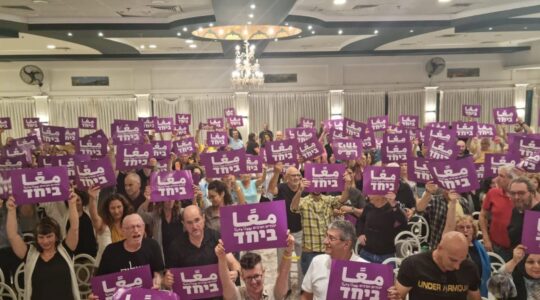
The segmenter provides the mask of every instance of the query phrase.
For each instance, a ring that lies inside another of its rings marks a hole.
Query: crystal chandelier
[[[232,73],[231,80],[235,88],[240,89],[247,89],[261,86],[264,82],[264,73],[260,70],[260,66],[257,59],[255,59],[255,45],[250,45],[247,39],[244,42],[244,48],[237,44],[236,49],[235,69]]]

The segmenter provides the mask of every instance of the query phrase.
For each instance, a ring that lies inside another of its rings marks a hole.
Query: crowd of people
[[[200,153],[244,149],[250,155],[263,155],[267,143],[288,138],[282,131],[271,131],[266,123],[259,134],[250,133],[245,144],[237,129],[224,128],[230,137],[228,146],[219,148],[207,146],[196,131],[197,151],[191,155],[169,155],[168,170],[189,170],[201,180],[194,186],[193,200],[153,202],[149,181],[153,172],[157,172],[155,158],[147,165],[128,171],[116,171],[117,182],[114,187],[101,189],[96,187],[81,192],[72,184],[69,198],[64,202],[19,205],[13,195],[0,200],[0,266],[7,284],[13,284],[15,272],[20,263],[24,262],[24,299],[81,299],[74,268],[73,255],[84,253],[96,258],[96,277],[148,264],[153,276],[153,289],[170,289],[178,279],[168,269],[218,264],[223,299],[326,299],[332,259],[381,264],[396,255],[395,236],[408,229],[408,223],[420,215],[429,223],[429,237],[420,252],[402,259],[394,286],[387,290],[389,299],[460,299],[480,299],[490,292],[502,299],[540,300],[540,254],[529,254],[521,241],[525,211],[540,211],[540,174],[526,171],[517,164],[507,164],[500,167],[495,177],[483,179],[478,190],[462,193],[445,189],[431,181],[425,183],[409,181],[406,163],[382,164],[379,148],[366,149],[355,159],[340,162],[333,154],[328,129],[322,123],[316,137],[324,150],[322,155],[309,159],[299,156],[297,164],[291,166],[283,163],[265,164],[259,174],[226,175],[221,178],[207,178],[200,162]],[[220,208],[233,205],[244,205],[273,201],[285,201],[288,232],[287,247],[275,249],[277,272],[275,282],[264,282],[268,277],[260,255],[252,252],[238,253],[227,251],[221,239]],[[304,167],[310,164],[345,164],[344,187],[341,192],[306,192],[311,182],[304,178]],[[455,139],[460,159],[470,156],[480,165],[488,153],[505,153],[508,149],[508,134],[501,128],[494,138]],[[383,195],[371,195],[363,190],[364,171],[367,166],[392,166],[401,168],[398,188]],[[44,144],[32,152],[31,167],[35,167],[38,156],[75,154],[75,145],[55,146]],[[426,155],[426,143],[416,138],[410,141],[411,155],[421,157]],[[500,270],[492,271],[489,251],[500,255],[506,262]],[[174,132],[168,136],[147,133],[144,140],[182,139]],[[519,119],[515,132],[532,136],[532,130]],[[291,263],[297,263],[298,283],[291,283]],[[110,143],[108,156],[114,161],[115,147]],[[13,139],[8,138],[2,148],[13,147]],[[23,240],[23,234],[33,234],[33,240]],[[92,293],[89,299],[100,299]],[[510,290],[500,287],[507,283]],[[478,222],[473,216],[479,214]]]

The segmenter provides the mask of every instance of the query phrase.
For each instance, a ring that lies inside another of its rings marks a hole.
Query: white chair
[[[18,300],[17,295],[9,285],[8,286],[4,281],[0,282],[0,299],[5,300]]]
[[[420,241],[417,236],[417,235],[412,232],[408,231],[403,231],[396,235],[394,240],[394,244],[396,248],[396,257],[400,258],[404,258],[419,252],[421,251],[421,245]]]
[[[14,284],[19,300],[25,299],[24,298],[24,266],[25,266],[24,262],[20,264],[16,270],[14,278]],[[22,286],[21,284],[22,281]]]
[[[79,254],[74,257],[74,269],[78,284],[81,296],[85,300],[91,292],[90,282],[96,268],[96,262],[95,258],[87,254]]]
[[[505,261],[501,256],[496,253],[492,252],[487,252],[488,255],[490,259],[491,271],[494,272],[498,270],[506,263]]]
[[[394,257],[390,257],[383,261],[382,264],[393,264],[393,269],[394,277],[398,277],[397,276],[402,260],[402,258]]]
[[[22,237],[25,243],[29,245],[30,244],[31,244],[35,241],[35,237],[33,233],[29,232],[27,232],[22,234]]]
[[[5,282],[5,277],[2,270],[0,268],[0,281],[1,283],[5,283],[6,281]]]
[[[418,238],[422,244],[427,244],[428,242],[429,235],[430,231],[429,225],[426,219],[423,217],[419,215],[415,215],[414,217],[415,221],[412,221],[408,223],[410,227],[410,231],[414,233]]]

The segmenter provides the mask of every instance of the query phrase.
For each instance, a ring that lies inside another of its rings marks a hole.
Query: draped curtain
[[[2,135],[4,138],[8,136],[16,138],[25,136],[27,131],[24,127],[23,120],[24,117],[36,117],[35,106],[35,100],[32,98],[2,98],[0,101],[0,117],[8,117],[11,119],[11,123],[12,129],[5,131]]]
[[[103,129],[106,134],[110,137],[110,125],[115,119],[128,120],[137,120],[137,107],[136,98],[128,96],[120,97],[122,96],[111,96],[109,97],[97,97],[93,99],[97,117],[98,127]]]
[[[215,95],[203,95],[187,96],[186,98],[189,102],[191,107],[192,119],[192,126],[198,126],[199,122],[205,122],[209,118],[220,118],[224,117],[224,110],[227,108],[234,107],[236,108],[233,94],[225,94],[221,95],[217,94]]]
[[[388,114],[390,123],[395,124],[398,120],[399,115],[419,115],[420,126],[423,126],[425,117],[425,90],[411,90],[409,91],[396,91],[388,92]]]
[[[481,121],[484,122],[494,123],[493,110],[495,108],[515,106],[514,99],[514,90],[513,86],[508,88],[485,88],[479,89],[479,101],[482,106],[481,113]]]
[[[385,92],[345,92],[344,95],[343,116],[346,118],[352,119],[357,121],[366,122],[369,117],[376,116],[385,115]]]
[[[174,118],[176,114],[183,113],[191,113],[191,103],[183,97],[168,98],[159,96],[155,96],[152,100],[153,106],[153,115],[160,117],[172,117]]]
[[[49,100],[49,125],[60,126],[71,128],[78,128],[78,117],[95,117],[96,115],[95,108],[91,97],[54,97]],[[101,120],[98,120],[98,126],[102,126]]]
[[[441,98],[439,113],[439,119],[442,121],[447,121],[466,120],[466,118],[462,116],[462,105],[467,104],[481,105],[481,113],[478,122],[493,123],[493,108],[514,106],[514,88],[510,87],[507,88],[492,88],[470,89],[443,90]]]

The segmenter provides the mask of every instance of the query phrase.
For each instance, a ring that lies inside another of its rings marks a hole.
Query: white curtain
[[[344,95],[343,116],[346,118],[352,119],[357,121],[366,122],[369,117],[376,116],[385,115],[385,92],[345,92]]]
[[[479,101],[482,106],[481,113],[481,121],[485,122],[494,123],[493,113],[493,109],[496,108],[514,106],[514,87],[509,87],[507,88],[485,88],[479,89]]]
[[[12,129],[4,131],[1,138],[12,137],[17,138],[25,136],[27,131],[24,127],[23,120],[24,117],[36,117],[35,106],[35,100],[32,98],[0,98],[0,117],[10,117]]]
[[[54,97],[49,100],[49,124],[57,126],[61,126],[69,128],[78,128],[78,117],[96,117],[95,107],[91,97]],[[98,120],[98,126],[105,125]]]
[[[153,106],[153,115],[160,117],[172,117],[174,118],[176,114],[181,113],[191,113],[191,105],[190,101],[186,100],[186,98],[181,96],[171,98],[159,96],[154,96],[152,100]]]
[[[390,123],[395,124],[398,120],[398,115],[418,115],[419,117],[420,125],[423,126],[425,117],[425,90],[411,90],[409,91],[396,91],[388,92],[388,114]]]
[[[224,109],[232,107],[236,108],[234,100],[234,96],[231,94],[218,94],[214,95],[205,95],[187,96],[186,98],[190,103],[192,111],[192,127],[196,129],[200,121],[205,123],[208,118],[224,118]]]
[[[108,97],[95,97],[93,100],[95,107],[98,125],[99,128],[103,129],[106,134],[110,137],[110,125],[115,119],[128,120],[137,120],[137,107],[136,98],[129,96],[110,96]]]
[[[446,121],[467,120],[462,115],[462,105],[467,104],[481,105],[481,113],[478,122],[493,123],[493,108],[514,106],[514,87],[509,87],[507,88],[492,88],[470,89],[443,90],[441,98],[439,113],[439,119],[442,121]]]

